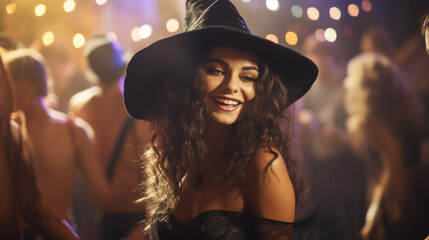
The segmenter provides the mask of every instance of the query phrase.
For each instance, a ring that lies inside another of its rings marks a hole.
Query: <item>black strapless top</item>
[[[292,223],[272,220],[249,215],[249,214],[223,210],[211,210],[202,213],[194,218],[189,222],[185,224],[181,224],[172,214],[168,215],[167,221],[158,221],[151,225],[150,238],[152,240],[181,239],[198,240],[231,239],[237,240],[248,239],[279,239],[283,240],[302,239],[312,239],[309,233],[310,228],[304,227],[308,223]]]

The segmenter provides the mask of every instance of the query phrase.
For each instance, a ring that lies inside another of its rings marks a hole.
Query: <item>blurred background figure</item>
[[[423,115],[420,103],[416,94],[409,83],[402,80],[392,63],[387,57],[373,53],[365,53],[355,57],[349,63],[345,85],[347,90],[346,103],[348,115],[347,128],[351,136],[354,151],[367,161],[369,172],[368,199],[369,205],[366,215],[366,221],[361,233],[364,239],[422,239],[428,235],[429,217],[428,204],[429,175],[428,168],[421,164],[420,149]]]
[[[16,39],[13,36],[6,32],[0,32],[0,54],[10,51],[15,50],[22,47],[22,44]]]
[[[128,62],[126,52],[118,41],[108,36],[102,35],[88,39],[84,49],[84,54],[88,61],[88,74],[96,85],[78,93],[70,99],[69,111],[88,122],[94,129],[97,150],[101,162],[104,167],[106,176],[111,182],[113,186],[117,186],[122,191],[117,194],[123,198],[120,203],[100,209],[102,214],[100,222],[100,239],[117,239],[136,234],[139,240],[141,229],[135,225],[143,220],[144,214],[134,206],[134,202],[138,197],[137,187],[142,180],[137,161],[139,157],[139,146],[143,147],[148,143],[150,138],[149,123],[143,121],[131,119],[124,108],[122,90],[125,69]]]
[[[31,160],[31,154],[26,147],[26,140],[25,121],[22,113],[18,119],[24,127],[20,128],[16,122],[10,118],[13,108],[14,98],[12,84],[6,73],[1,56],[0,57],[0,127],[1,131],[0,138],[0,214],[0,239],[23,239],[23,234],[24,224],[29,224],[30,227],[47,239],[78,239],[78,237],[67,223],[58,218],[43,204],[40,193],[37,187],[34,171]],[[1,47],[7,47],[3,41]],[[13,48],[6,48],[9,50],[15,49]]]
[[[49,98],[50,102],[50,107],[62,112],[67,112],[68,108],[68,103],[71,97],[76,93],[87,88],[91,85],[82,73],[78,58],[73,50],[69,45],[65,44],[65,41],[57,41],[51,45],[38,47],[39,51],[43,56],[50,70],[50,75],[53,81],[52,92]]]
[[[23,48],[4,54],[4,58],[6,69],[10,75],[14,86],[16,99],[15,108],[24,111],[26,118],[26,127],[28,134],[28,143],[31,154],[32,153],[37,182],[44,202],[55,215],[72,223],[74,222],[71,210],[72,197],[76,170],[80,168],[93,194],[94,199],[101,205],[110,205],[115,203],[116,199],[112,189],[108,183],[107,179],[101,171],[101,164],[99,164],[92,139],[92,130],[89,125],[80,119],[70,117],[65,114],[49,108],[45,101],[48,90],[48,76],[45,63],[42,56],[35,50]],[[28,231],[26,237],[31,240],[36,237],[33,232]]]
[[[339,225],[330,230],[316,231],[317,237],[333,239],[359,239],[359,231],[364,222],[365,200],[365,183],[366,179],[364,165],[352,152],[349,143],[349,138],[345,128],[346,113],[344,105],[344,90],[342,82],[345,74],[345,65],[335,43],[321,42],[312,35],[305,39],[302,50],[303,54],[313,60],[319,68],[319,74],[312,88],[302,99],[302,108],[298,114],[298,119],[301,126],[301,147],[303,151],[304,163],[308,169],[309,189],[308,202],[302,211],[308,210],[319,207],[318,212],[324,215],[335,217]]]
[[[367,52],[377,53],[389,57],[393,57],[395,51],[393,39],[390,33],[384,28],[380,26],[369,26],[364,32],[361,38],[360,43],[360,49],[362,53],[369,53]]]

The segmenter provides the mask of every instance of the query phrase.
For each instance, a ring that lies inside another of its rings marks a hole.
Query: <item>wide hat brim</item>
[[[129,115],[134,118],[148,120],[152,114],[156,112],[165,92],[165,82],[170,81],[176,83],[180,81],[192,81],[195,76],[198,65],[206,56],[208,49],[218,46],[224,46],[237,48],[253,52],[258,56],[264,58],[271,70],[280,75],[283,83],[286,87],[288,96],[287,106],[292,104],[309,90],[318,75],[318,68],[310,59],[291,49],[243,31],[225,26],[211,26],[201,29],[182,33],[158,41],[136,53],[128,64],[124,87],[124,102]]]

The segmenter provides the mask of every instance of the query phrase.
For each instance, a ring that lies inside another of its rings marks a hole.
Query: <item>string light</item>
[[[279,4],[278,0],[266,0],[266,7],[270,10],[275,12],[279,10]]]
[[[172,18],[168,20],[166,24],[167,31],[172,33],[176,32],[179,28],[179,21],[177,19],[173,18]]]
[[[298,41],[298,37],[296,33],[291,31],[290,31],[285,34],[285,39],[288,44],[294,46],[292,45],[296,45]]]
[[[335,42],[337,37],[337,35],[336,31],[332,28],[327,28],[324,33],[324,34],[326,41],[331,42]]]
[[[272,34],[267,34],[269,35],[266,35],[265,39],[266,37],[266,39],[271,41],[277,44],[278,44],[278,39],[276,35]]]
[[[64,11],[69,13],[70,12],[74,11],[76,6],[76,2],[73,0],[68,0],[64,1],[63,5]]]
[[[314,20],[315,21],[319,19],[320,14],[318,9],[314,7],[309,7],[307,10],[307,15],[310,20]]]
[[[142,39],[139,34],[139,29],[141,28],[137,27],[134,27],[131,32],[131,39],[135,42],[137,42],[141,40]]]
[[[139,29],[139,35],[142,39],[146,39],[150,37],[153,31],[152,27],[150,25],[146,24],[144,25],[142,25]]]
[[[329,14],[331,18],[335,20],[339,20],[341,17],[341,12],[339,8],[337,7],[331,7],[329,11]]]
[[[353,17],[357,17],[359,14],[359,7],[355,4],[349,4],[348,7],[348,11],[349,15]]]
[[[361,4],[362,6],[362,10],[366,12],[370,12],[372,8],[372,4],[371,2],[367,0],[363,0]]]
[[[322,42],[326,40],[325,37],[325,30],[323,29],[317,29],[315,32],[315,37],[317,40]]]
[[[303,14],[303,10],[300,6],[296,5],[293,5],[291,8],[291,12],[293,16],[297,18],[301,18]]]
[[[46,5],[42,4],[39,4],[35,7],[34,12],[37,17],[43,16],[46,12]]]
[[[45,46],[51,45],[54,42],[55,38],[54,33],[52,31],[48,31],[44,33],[42,37],[42,41]]]
[[[107,3],[107,0],[95,0],[98,5],[103,5]]]
[[[16,3],[11,3],[7,5],[6,6],[6,10],[7,14],[13,14],[15,12],[16,8]]]
[[[80,48],[84,46],[86,41],[84,36],[80,33],[76,33],[73,38],[73,44],[75,48]]]

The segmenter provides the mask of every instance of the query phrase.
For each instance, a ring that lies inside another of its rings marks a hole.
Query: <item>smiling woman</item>
[[[297,230],[294,225],[295,209],[302,187],[295,160],[289,154],[287,133],[283,132],[279,125],[283,112],[309,89],[317,76],[317,67],[308,59],[292,50],[252,35],[234,6],[228,0],[187,0],[187,32],[161,40],[138,52],[129,63],[125,83],[124,101],[129,114],[134,117],[151,121],[154,131],[152,143],[148,150],[144,153],[142,167],[146,177],[142,185],[142,200],[147,208],[146,233],[150,239],[292,239]]]
[[[254,82],[258,76],[258,64],[256,56],[252,53],[243,51],[236,49],[224,47],[218,47],[211,50],[207,61],[203,65],[202,70],[204,75],[203,80],[205,87],[205,100],[212,119],[214,123],[229,125],[233,124],[238,118],[244,106],[255,97]]]

